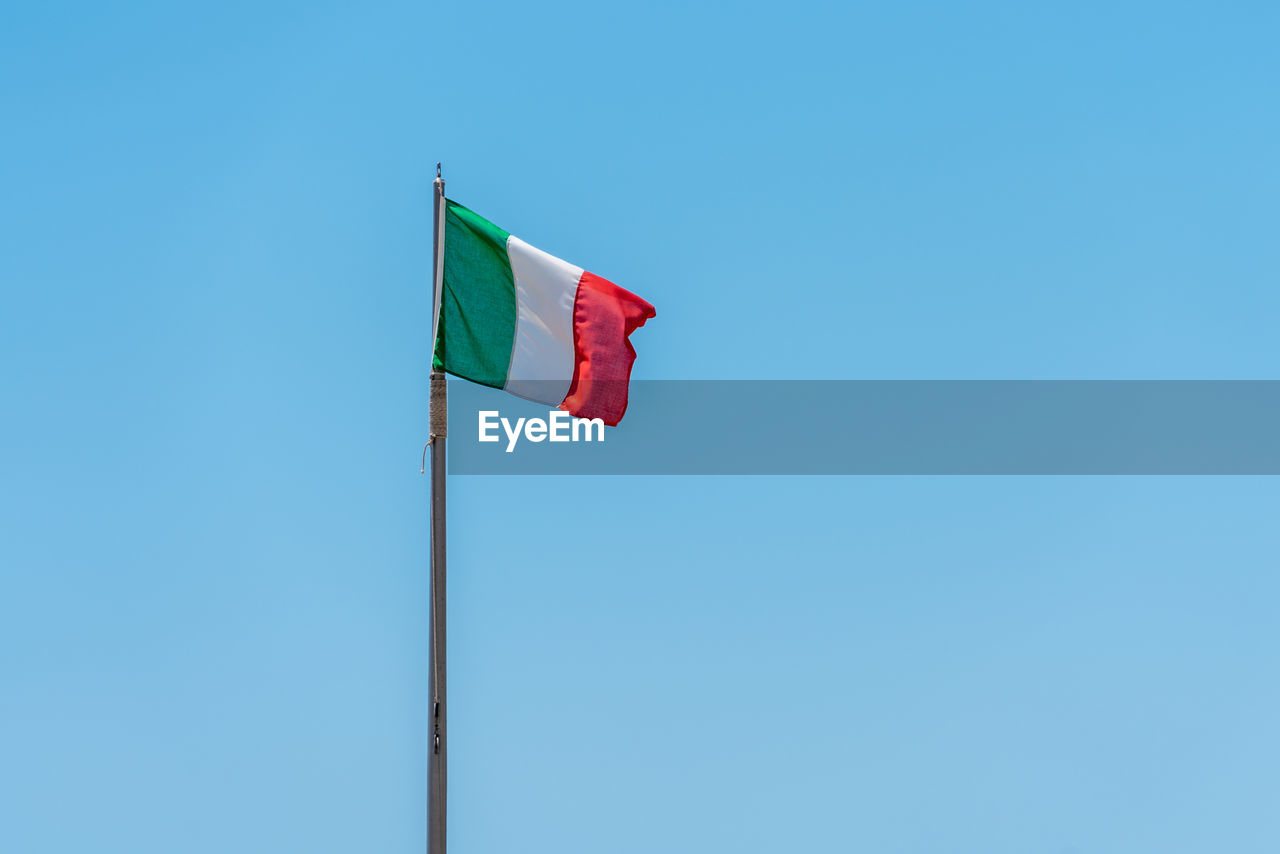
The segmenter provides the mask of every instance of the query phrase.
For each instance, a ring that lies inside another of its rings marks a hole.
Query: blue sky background
[[[450,195],[531,242],[617,281],[655,303],[659,316],[637,335],[637,377],[665,378],[1277,378],[1280,177],[1276,5],[1213,3],[183,3],[49,3],[8,8],[0,35],[0,282],[0,850],[16,852],[420,852],[425,837],[426,482],[417,469],[425,429],[431,172],[443,159]],[[455,852],[590,852],[1274,852],[1280,843],[1280,693],[1276,673],[1280,483],[1267,478],[456,478],[450,484],[451,843]],[[764,399],[734,416],[768,416]]]

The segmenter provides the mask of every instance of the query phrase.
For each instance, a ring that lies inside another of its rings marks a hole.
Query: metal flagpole
[[[429,649],[430,671],[430,728],[428,742],[428,811],[427,854],[446,854],[447,755],[446,702],[446,476],[447,394],[444,372],[433,369],[430,374],[429,415],[431,470],[430,535],[430,622]],[[445,231],[445,209],[444,183],[438,163],[434,192],[432,346],[434,350],[438,330],[443,279]]]

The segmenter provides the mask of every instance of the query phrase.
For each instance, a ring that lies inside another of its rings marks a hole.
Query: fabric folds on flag
[[[616,425],[626,412],[630,374],[636,355],[628,336],[656,314],[652,304],[605,279],[533,247],[461,205],[446,199],[443,279],[433,363],[436,369],[528,399],[560,408],[579,418],[601,418],[607,425]]]

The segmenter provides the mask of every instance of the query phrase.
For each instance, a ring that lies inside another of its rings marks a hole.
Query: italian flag
[[[628,383],[636,355],[628,336],[656,314],[653,305],[613,283],[536,248],[451,200],[445,200],[443,276],[433,366],[461,378],[504,390],[523,398],[554,406],[582,418],[599,418],[609,425],[616,425],[626,412]]]

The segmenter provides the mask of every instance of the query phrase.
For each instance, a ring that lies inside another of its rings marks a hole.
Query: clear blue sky
[[[417,474],[426,407],[430,176],[443,159],[450,195],[535,244],[609,277],[654,302],[659,316],[636,336],[640,378],[1275,378],[1280,375],[1278,25],[1275,3],[799,3],[36,3],[8,9],[0,37],[0,366],[0,850],[17,853],[421,852],[425,830],[426,479]],[[451,843],[456,854],[840,851],[1001,854],[1273,852],[1280,848],[1278,481],[1265,478],[452,478],[451,486]]]

